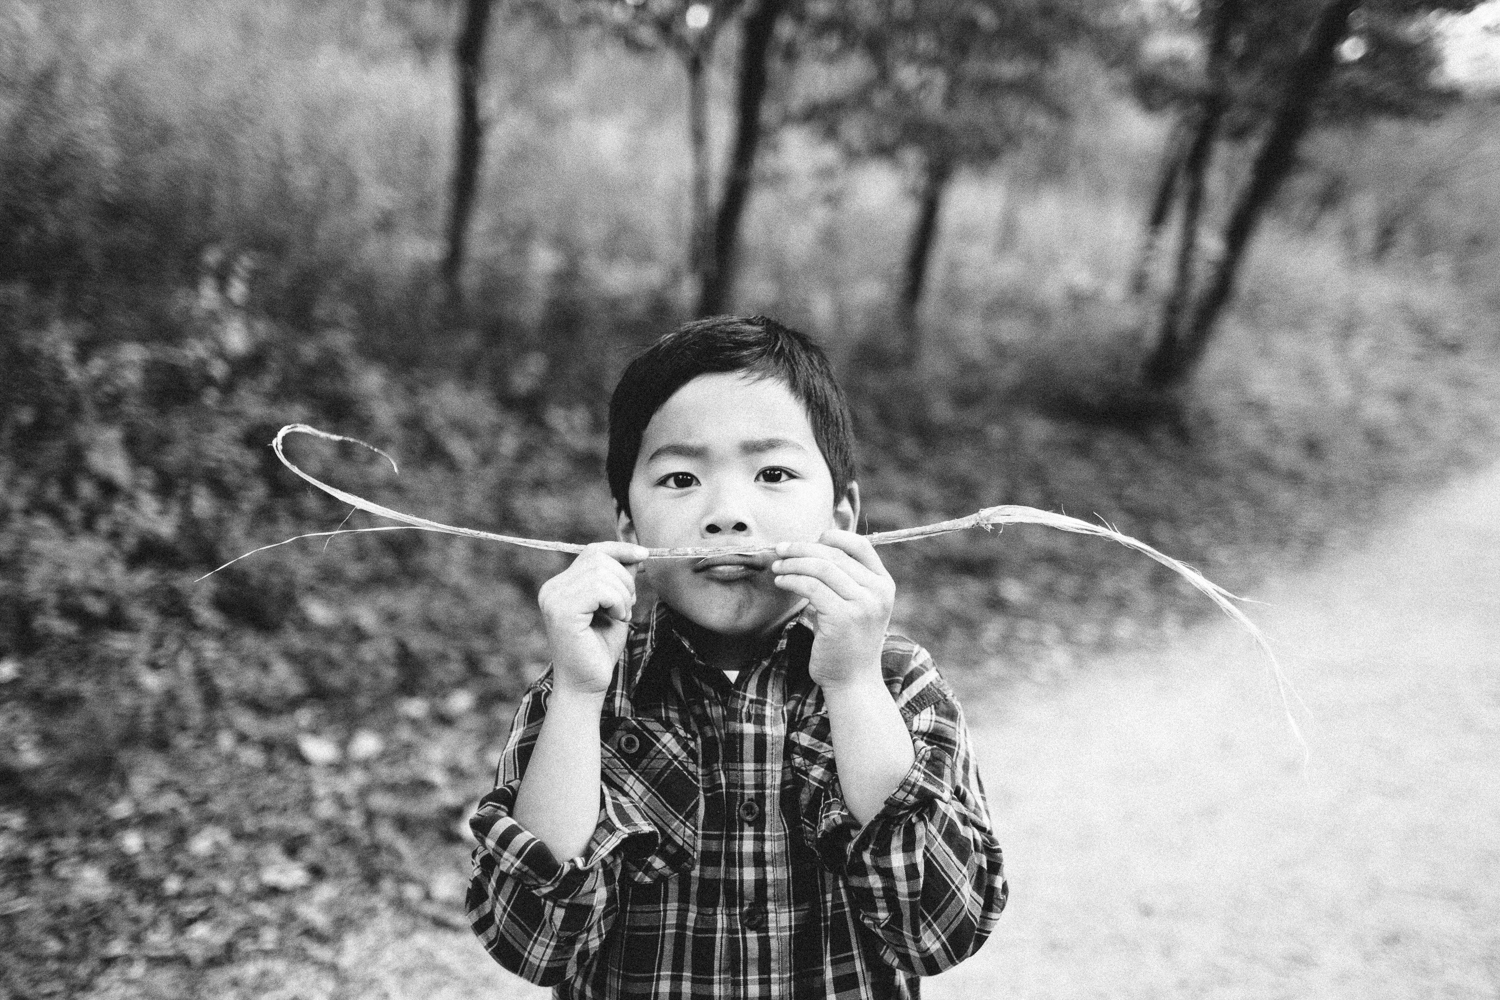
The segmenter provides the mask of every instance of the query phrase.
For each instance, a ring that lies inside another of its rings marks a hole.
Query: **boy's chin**
[[[724,602],[683,597],[676,600],[666,597],[667,603],[676,611],[697,626],[726,637],[752,639],[761,637],[784,623],[794,614],[802,601],[788,594],[789,600],[777,601],[759,601],[750,603]]]

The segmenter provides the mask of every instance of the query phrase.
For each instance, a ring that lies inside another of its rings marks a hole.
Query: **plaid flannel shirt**
[[[581,856],[561,861],[510,816],[517,791],[545,714],[551,673],[527,689],[499,765],[495,789],[482,800],[470,824],[477,840],[467,906],[473,930],[500,965],[564,998],[649,996],[663,998],[918,997],[917,976],[942,972],[976,951],[992,930],[1008,896],[1001,860],[959,704],[923,649],[901,636],[886,637],[882,673],[914,740],[915,763],[877,815],[862,828],[843,802],[822,692],[807,673],[813,632],[798,618],[780,632],[769,654],[731,681],[699,660],[673,623],[677,615],[659,603],[646,623],[633,628],[601,714],[601,806],[597,828]]]

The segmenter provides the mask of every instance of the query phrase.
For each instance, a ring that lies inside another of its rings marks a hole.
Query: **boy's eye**
[[[760,471],[757,477],[757,480],[773,484],[783,483],[795,478],[794,474],[785,468],[775,467],[770,467]]]
[[[697,484],[697,478],[691,474],[683,472],[670,473],[658,480],[658,485],[673,489],[685,489]]]

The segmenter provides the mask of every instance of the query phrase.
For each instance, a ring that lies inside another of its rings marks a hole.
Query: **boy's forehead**
[[[645,430],[646,440],[659,440],[667,437],[701,439],[724,437],[761,438],[771,436],[792,438],[816,444],[811,422],[805,406],[784,380],[776,376],[742,372],[702,374],[684,384],[653,415]]]

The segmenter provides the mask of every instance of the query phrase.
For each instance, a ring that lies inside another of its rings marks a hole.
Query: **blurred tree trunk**
[[[687,80],[688,116],[691,170],[690,191],[689,269],[700,297],[704,288],[709,258],[711,204],[708,156],[708,118],[706,84],[706,58],[701,49],[695,46],[685,53]]]
[[[898,321],[905,333],[904,347],[907,363],[914,364],[920,363],[924,345],[917,313],[924,290],[941,209],[942,200],[954,171],[952,161],[945,157],[934,155],[925,159],[918,200],[918,209],[909,241],[905,262],[900,300],[898,306]]]
[[[1199,230],[1208,170],[1219,134],[1221,122],[1229,104],[1228,80],[1229,38],[1239,11],[1240,0],[1220,0],[1211,10],[1210,44],[1207,55],[1205,88],[1191,123],[1185,129],[1185,139],[1174,185],[1174,197],[1181,194],[1182,210],[1179,225],[1179,243],[1172,284],[1164,306],[1158,337],[1158,344],[1176,336],[1183,312],[1195,288]]]
[[[480,89],[483,77],[483,58],[493,0],[466,0],[462,25],[455,47],[459,112],[455,158],[451,182],[446,254],[440,271],[450,304],[457,304],[461,298],[461,276],[467,250],[467,238],[482,163],[483,141],[486,125],[480,113]]]
[[[1190,132],[1187,120],[1181,116],[1174,124],[1167,141],[1147,220],[1145,236],[1140,254],[1130,282],[1132,293],[1138,296],[1145,294],[1148,289],[1151,270],[1163,232],[1177,198],[1177,191]]]
[[[704,317],[724,312],[731,295],[736,274],[740,223],[753,186],[756,157],[763,130],[761,115],[769,80],[768,63],[777,23],[787,8],[787,0],[760,0],[747,18],[743,28],[738,74],[736,133],[712,233],[712,245],[702,278],[697,314]]]
[[[1189,317],[1159,341],[1144,369],[1148,383],[1157,388],[1170,389],[1184,383],[1199,363],[1220,315],[1231,295],[1248,243],[1276,191],[1293,166],[1297,147],[1308,129],[1317,98],[1334,65],[1336,48],[1348,34],[1348,19],[1361,0],[1329,0],[1322,6],[1301,50],[1286,77],[1280,104],[1223,233],[1223,251],[1204,287],[1194,297]]]

